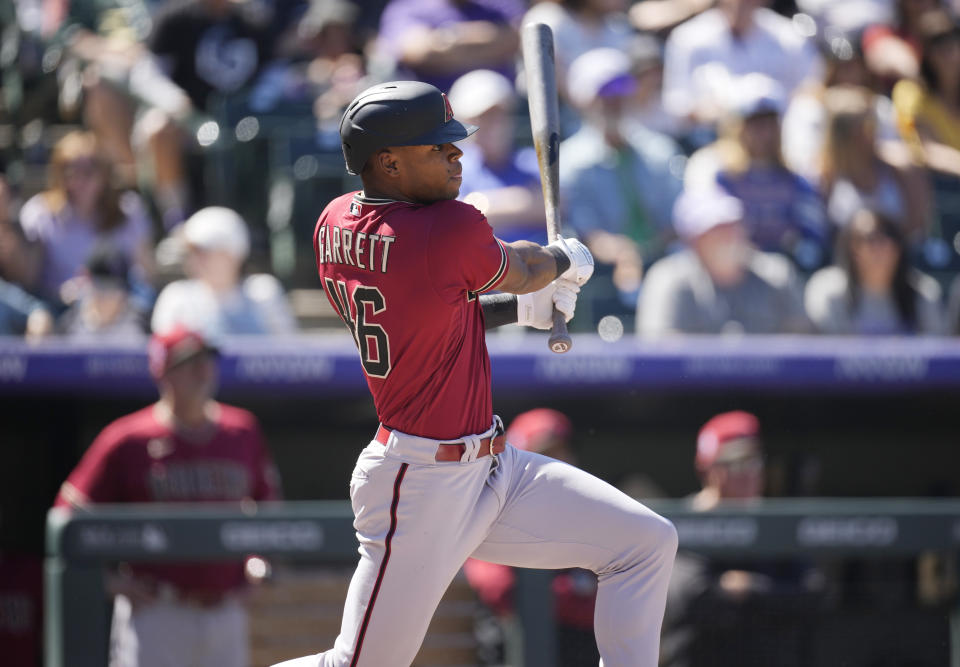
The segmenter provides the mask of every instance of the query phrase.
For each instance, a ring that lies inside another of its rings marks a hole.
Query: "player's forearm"
[[[485,329],[496,328],[508,324],[512,324],[518,322],[518,308],[517,297],[512,294],[500,293],[502,294],[485,294],[480,296],[480,302],[484,315]]]
[[[510,269],[497,289],[513,294],[526,294],[543,288],[571,266],[569,258],[560,251],[551,247],[545,247],[529,241],[518,241],[504,244],[510,258]]]

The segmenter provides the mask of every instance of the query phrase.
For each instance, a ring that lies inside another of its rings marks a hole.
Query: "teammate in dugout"
[[[313,237],[320,277],[327,296],[353,334],[381,424],[371,442],[360,455],[349,485],[361,558],[348,590],[340,633],[331,650],[281,663],[286,667],[404,667],[414,661],[442,594],[468,557],[513,566],[550,569],[585,568],[599,575],[594,628],[602,663],[607,667],[653,667],[657,664],[660,629],[677,539],[673,525],[612,486],[568,464],[509,446],[492,408],[490,366],[483,330],[512,322],[548,330],[554,305],[570,320],[580,286],[592,275],[593,259],[580,241],[566,238],[544,247],[525,241],[502,243],[477,208],[456,200],[461,180],[460,149],[454,144],[477,130],[456,120],[445,96],[437,88],[421,82],[390,82],[365,90],[347,107],[340,128],[347,170],[362,177],[363,190],[335,198],[321,214]]]
[[[178,325],[151,338],[148,347],[149,369],[160,391],[159,402],[112,422],[100,433],[60,489],[55,506],[81,508],[96,503],[190,502],[235,502],[279,499],[279,479],[255,417],[248,411],[212,400],[217,380],[216,349],[196,333]],[[109,667],[250,667],[245,596],[246,582],[258,580],[258,571],[236,560],[223,562],[143,563],[124,565],[108,577],[108,588],[115,594]]]

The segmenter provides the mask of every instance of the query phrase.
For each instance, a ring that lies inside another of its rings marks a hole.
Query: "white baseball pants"
[[[393,432],[385,446],[374,440],[360,455],[350,485],[361,558],[348,590],[340,633],[331,651],[284,662],[274,667],[408,667],[413,661],[444,592],[468,556],[511,566],[547,569],[582,567],[598,574],[595,630],[602,667],[655,667],[658,660],[660,630],[671,570],[677,546],[677,533],[672,524],[609,484],[566,463],[508,446],[501,455],[457,463],[435,463],[436,441]]]
[[[133,607],[126,596],[118,595],[115,599],[111,635],[110,667],[250,667],[247,610],[242,602],[235,598],[228,598],[221,604],[206,609],[169,600],[162,600]]]

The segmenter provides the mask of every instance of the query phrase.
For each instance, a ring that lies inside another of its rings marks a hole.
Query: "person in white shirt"
[[[804,310],[797,276],[788,259],[776,254],[757,251],[749,243],[743,221],[743,207],[741,201],[717,188],[683,192],[673,209],[677,234],[687,242],[688,248],[664,257],[652,265],[645,277],[637,307],[636,330],[639,336],[650,339],[686,334],[717,334],[732,335],[755,334],[806,333],[811,329]]]
[[[765,74],[780,83],[789,95],[806,79],[817,77],[819,68],[818,54],[803,28],[803,22],[796,23],[762,6],[762,0],[718,0],[717,6],[676,27],[666,42],[664,80],[664,100],[667,110],[679,117],[710,126],[723,110],[726,91],[731,78],[754,72]]]
[[[195,213],[184,224],[183,237],[187,247],[185,271],[189,278],[172,282],[163,289],[156,302],[151,322],[153,332],[165,332],[177,324],[199,331],[209,338],[235,334],[284,334],[296,331],[295,320],[281,285],[274,276],[267,274],[242,275],[242,266],[249,253],[249,234],[246,223],[235,211],[222,207],[207,207]]]
[[[541,22],[547,24],[553,30],[557,65],[557,80],[561,88],[561,94],[566,98],[566,84],[567,71],[575,59],[591,50],[604,47],[627,51],[634,32],[626,14],[628,2],[624,0],[562,0],[558,2],[538,2],[524,15],[523,24]]]

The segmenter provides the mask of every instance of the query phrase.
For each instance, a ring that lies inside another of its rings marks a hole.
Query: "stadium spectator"
[[[862,33],[866,27],[877,25],[891,25],[894,20],[894,0],[796,0],[795,4],[798,11],[812,17],[817,24],[818,34],[833,37],[842,34],[850,35]]]
[[[667,34],[677,26],[712,7],[714,0],[644,0],[640,2],[634,2],[629,10],[629,17],[632,24],[636,29],[642,32]]]
[[[834,86],[857,86],[874,90],[876,79],[866,67],[858,40],[854,37],[837,34],[819,41],[824,62],[822,78],[816,82],[812,80],[797,90],[790,100],[783,117],[781,136],[784,161],[788,167],[812,183],[818,183],[821,176],[827,114],[824,101],[827,91]],[[878,92],[872,98],[876,119],[877,140],[881,145],[901,141],[892,101],[885,95]]]
[[[74,131],[64,136],[54,147],[48,173],[47,189],[29,199],[20,210],[20,222],[26,239],[41,248],[41,258],[34,277],[26,286],[58,309],[62,304],[60,289],[68,281],[81,274],[85,262],[95,246],[102,242],[108,242],[120,249],[132,267],[135,280],[148,283],[153,272],[153,243],[151,223],[143,202],[135,191],[119,189],[113,182],[113,165],[103,153],[95,136],[90,132]]]
[[[151,322],[152,331],[161,333],[179,323],[212,338],[228,334],[280,334],[294,332],[296,323],[280,282],[271,274],[254,274],[244,278],[242,268],[249,252],[249,234],[246,223],[235,211],[222,207],[207,207],[195,213],[185,222],[181,233],[186,246],[185,271],[188,279],[174,281],[163,288],[157,299]]]
[[[924,15],[941,7],[942,0],[895,0],[893,21],[879,21],[863,30],[862,42],[867,66],[888,94],[896,82],[902,79],[915,77],[918,73],[923,46],[920,25]]]
[[[612,269],[612,282],[617,296],[632,312],[644,265],[661,255],[673,236],[670,221],[671,209],[682,184],[671,170],[671,162],[682,154],[673,139],[636,124],[625,123],[636,84],[630,72],[630,60],[623,51],[603,47],[583,54],[569,68],[568,85],[573,101],[583,115],[583,126],[561,144],[560,179],[562,205],[565,209],[565,222],[573,227],[588,246],[599,264],[600,275]],[[603,284],[596,275],[592,284]]]
[[[319,126],[330,138],[330,144],[339,148],[339,121],[346,106],[365,86],[367,66],[363,56],[366,34],[357,27],[361,11],[356,3],[346,0],[315,0],[295,26],[295,52],[291,55],[292,63],[275,62],[267,67],[251,94],[251,105],[254,110],[262,112],[283,101],[310,101]],[[265,90],[270,91],[266,97],[262,94]]]
[[[533,5],[523,18],[523,24],[534,23],[544,23],[551,27],[554,36],[557,78],[563,100],[571,100],[567,76],[569,68],[576,59],[589,51],[600,48],[608,48],[626,51],[632,38],[633,31],[625,13],[629,3],[624,0],[560,0],[556,2],[540,2]]]
[[[856,214],[850,224],[840,232],[835,265],[820,270],[811,277],[806,287],[805,300],[806,311],[819,332],[827,334],[891,335],[918,334],[936,335],[945,333],[941,289],[937,281],[911,267],[908,248],[903,231],[897,223],[882,214],[863,209]]]
[[[673,218],[677,233],[689,244],[689,248],[664,257],[649,269],[641,291],[637,309],[637,332],[644,337],[660,337],[673,334],[744,334],[804,333],[810,330],[795,273],[789,261],[780,255],[760,252],[750,247],[743,221],[743,207],[740,201],[719,189],[686,191],[677,201]]]
[[[111,0],[100,2],[77,0],[43,0],[44,31],[50,45],[43,62],[46,68],[55,56],[60,58],[57,76],[60,83],[59,104],[61,113],[69,120],[79,112],[84,123],[97,137],[105,154],[115,164],[116,176],[123,186],[131,187],[140,182],[149,183],[161,217],[168,228],[182,222],[188,208],[185,166],[175,121],[183,122],[189,112],[189,100],[163,73],[145,45],[152,22],[150,11],[156,7],[141,0]],[[150,159],[137,159],[142,152]]]
[[[664,80],[664,97],[667,110],[679,117],[709,126],[713,124],[724,110],[726,92],[731,78],[754,72],[763,73],[780,82],[789,96],[803,81],[818,76],[818,60],[815,47],[793,27],[791,21],[762,6],[761,0],[719,0],[716,6],[689,20],[672,31],[666,42]]]
[[[512,83],[503,75],[491,70],[474,70],[457,79],[450,90],[449,100],[458,117],[481,128],[470,140],[462,144],[464,153],[460,160],[463,167],[460,197],[482,211],[500,239],[508,242],[523,239],[546,243],[545,213],[536,154],[531,147],[518,148],[516,141],[516,109],[518,97]]]
[[[45,304],[14,284],[0,278],[0,336],[25,336],[29,339],[37,339],[48,335],[54,331],[54,322],[53,317]]]
[[[960,276],[956,276],[953,280],[949,288],[946,315],[946,333],[953,335],[960,335]]]
[[[26,241],[21,227],[16,219],[14,196],[5,175],[0,174],[0,278],[21,286],[32,285],[39,263],[39,249]]]
[[[751,243],[763,252],[777,252],[790,256],[802,270],[811,271],[822,266],[826,258],[829,233],[823,201],[815,188],[784,165],[781,149],[780,117],[786,101],[782,87],[777,82],[762,74],[752,73],[737,79],[732,87],[732,108],[724,120],[720,138],[714,143],[697,151],[688,162],[685,180],[685,187],[720,187],[742,201],[744,209],[744,222]]]
[[[893,88],[893,100],[901,133],[915,150],[918,157],[927,167],[960,177],[960,118],[955,114],[960,102],[960,25],[945,11],[932,11],[925,14],[920,21],[920,33],[923,48],[919,79],[903,79]]]
[[[264,66],[273,57],[273,40],[268,25],[269,13],[263,4],[252,0],[179,0],[160,4],[152,20],[152,29],[146,42],[167,99],[156,102],[140,124],[155,150],[168,158],[157,166],[176,165],[185,173],[178,184],[180,190],[157,191],[158,202],[174,210],[180,205],[181,216],[164,219],[165,230],[173,231],[191,211],[208,199],[196,169],[189,167],[199,145],[193,136],[208,113],[219,119],[220,105],[226,99],[246,101],[250,89]]]
[[[553,576],[552,584],[554,617],[557,625],[557,664],[561,667],[577,667],[597,664],[599,658],[593,633],[593,618],[597,585],[596,575],[589,571],[573,569],[559,571]],[[573,428],[569,418],[554,409],[537,408],[520,414],[511,423],[506,433],[508,442],[515,447],[559,460],[558,465],[575,463],[575,454],[572,447]],[[501,624],[507,625],[513,622],[514,616],[515,575],[513,569],[507,566],[469,558],[463,566],[467,580],[487,609],[493,613]],[[495,662],[488,664],[503,664],[502,656],[497,662],[495,647],[491,647]]]
[[[151,339],[148,349],[149,368],[161,395],[156,403],[115,421],[102,430],[60,489],[54,505],[82,510],[97,503],[232,503],[278,499],[278,479],[255,417],[245,410],[216,402],[213,397],[217,381],[217,354],[200,335],[180,327]],[[165,667],[171,665],[216,665],[220,667],[248,667],[250,661],[243,595],[248,573],[258,574],[257,567],[246,568],[241,561],[193,563],[140,563],[123,565],[108,577],[108,589],[115,595],[110,667]]]
[[[783,667],[802,667],[812,663],[809,627],[799,620],[813,612],[822,582],[821,574],[807,563],[798,560],[753,562],[740,558],[704,557],[681,551],[671,579],[661,645],[661,667],[690,667],[707,664],[722,667],[767,667],[774,664]],[[726,503],[754,503],[764,496],[765,478],[764,448],[757,416],[744,411],[732,411],[715,415],[703,425],[697,436],[695,467],[702,489],[687,499],[691,509],[708,513]]]
[[[836,86],[825,93],[825,105],[828,113],[823,165],[820,186],[827,203],[828,218],[839,228],[846,226],[857,211],[868,208],[897,221],[911,243],[922,241],[926,234],[930,212],[929,184],[924,174],[911,166],[909,160],[890,151],[879,151],[876,139],[876,123],[871,91],[857,87]]]
[[[72,290],[76,292],[72,304],[58,320],[58,331],[73,338],[97,341],[140,341],[145,338],[146,324],[144,313],[137,308],[131,294],[130,268],[122,252],[107,243],[95,248],[87,260],[83,274],[73,280]]]
[[[150,49],[172,81],[186,93],[194,109],[207,112],[212,95],[233,95],[251,84],[263,65],[271,59],[273,46],[263,18],[256,13],[257,7],[249,0],[184,0],[165,4],[156,13],[148,43]]]
[[[519,47],[518,27],[526,4],[519,0],[391,0],[383,10],[373,58],[393,63],[398,71],[389,78],[411,78],[429,83],[447,92],[455,79],[476,68],[492,69],[513,80]]]
[[[636,88],[629,113],[626,119],[628,124],[638,124],[649,129],[672,137],[682,142],[688,130],[684,122],[665,110],[663,100],[663,61],[662,44],[657,38],[646,34],[637,34],[631,38],[627,51],[631,64],[631,72],[636,82]],[[636,7],[647,3],[637,3]]]
[[[25,244],[20,231],[10,219],[12,203],[10,189],[4,177],[0,174],[0,336],[26,336],[32,339],[43,337],[53,331],[54,320],[48,308],[44,303],[21,288],[19,284],[29,277],[31,270],[31,249]]]

